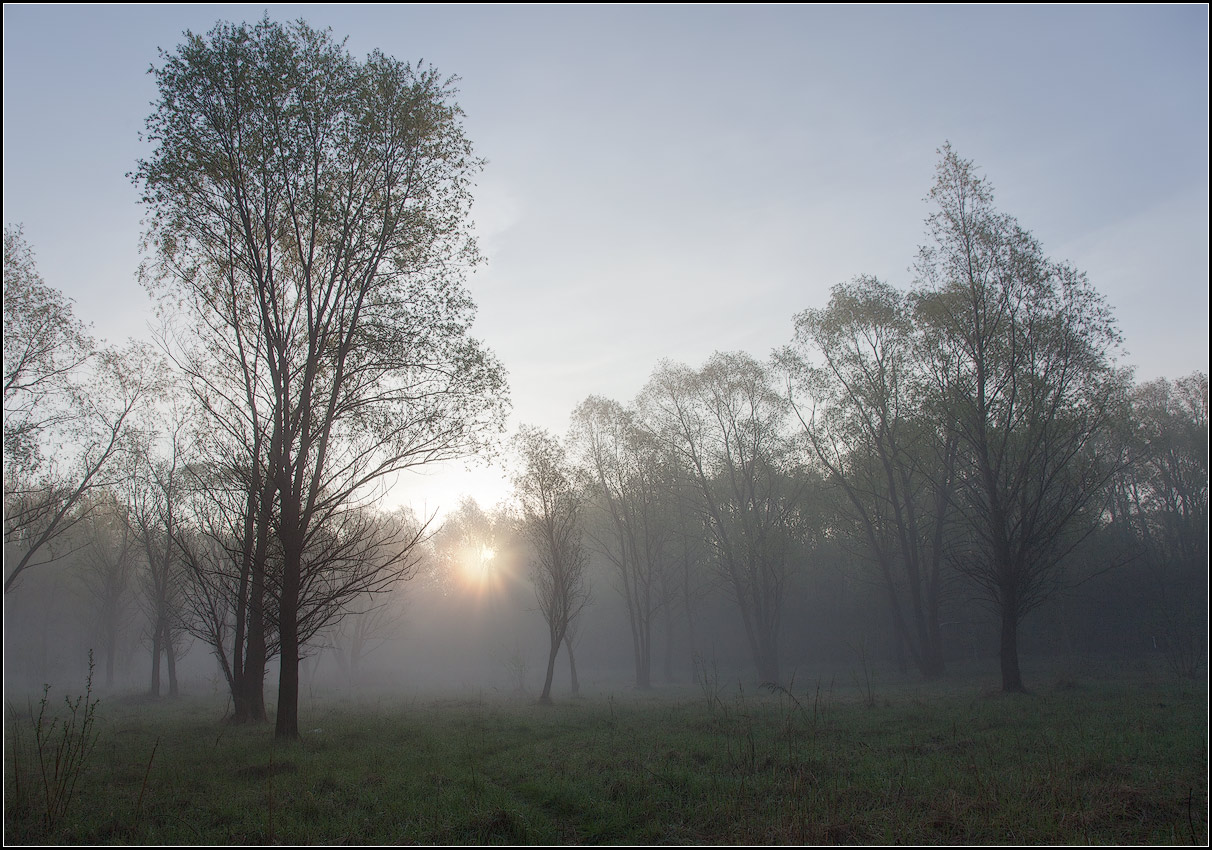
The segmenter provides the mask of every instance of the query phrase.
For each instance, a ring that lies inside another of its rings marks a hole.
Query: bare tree
[[[271,537],[272,507],[271,492],[255,469],[253,444],[243,456],[238,449],[228,454],[234,462],[210,465],[199,461],[187,467],[187,516],[175,541],[185,569],[184,598],[188,614],[185,624],[193,636],[210,646],[228,684],[232,699],[232,723],[259,722],[267,719],[264,696],[264,680],[268,662],[278,654],[277,637],[270,624],[276,622],[275,601],[269,594],[273,571],[279,563]]]
[[[531,577],[540,609],[548,626],[550,644],[545,681],[539,702],[549,703],[555,663],[561,645],[589,599],[585,578],[587,558],[581,535],[582,498],[577,490],[565,452],[557,439],[542,429],[523,426],[516,437],[514,445],[518,466],[514,479],[515,492],[521,507],[522,532],[532,546]]]
[[[1117,448],[1101,438],[1124,401],[1126,378],[1112,363],[1120,338],[1106,302],[1081,273],[1045,258],[1038,241],[1011,217],[995,211],[991,186],[948,147],[943,148],[930,198],[938,209],[928,220],[930,243],[921,249],[917,266],[922,288],[915,294],[916,315],[926,334],[940,414],[950,417],[960,441],[960,471],[957,503],[973,536],[956,563],[993,605],[1001,620],[1000,655],[1004,691],[1023,691],[1016,635],[1020,621],[1062,584],[1064,558],[1095,526],[1110,478],[1122,462]]]
[[[461,284],[465,269],[478,260],[467,219],[470,179],[480,165],[463,133],[452,82],[375,52],[361,64],[328,34],[299,23],[285,27],[265,19],[255,26],[220,24],[205,38],[192,35],[154,71],[161,97],[146,126],[157,151],[134,173],[152,215],[148,239],[157,251],[157,272],[196,314],[224,316],[214,327],[229,340],[235,337],[226,316],[242,316],[244,355],[259,363],[228,396],[259,412],[257,432],[266,439],[255,462],[272,497],[273,533],[281,547],[281,575],[277,589],[280,662],[277,737],[298,737],[298,663],[305,630],[302,605],[333,563],[348,563],[355,507],[401,470],[467,454],[501,429],[505,375],[493,356],[468,334],[474,308]]]

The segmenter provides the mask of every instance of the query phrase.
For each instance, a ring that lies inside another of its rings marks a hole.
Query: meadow
[[[272,727],[240,727],[224,724],[221,698],[101,699],[91,722],[96,744],[82,764],[69,804],[49,817],[32,731],[39,703],[7,706],[5,758],[5,843],[136,844],[1191,844],[1208,844],[1208,683],[1192,683],[1111,667],[1099,674],[1049,674],[1027,695],[1004,695],[982,677],[955,677],[942,684],[801,681],[780,689],[755,689],[709,676],[705,681],[641,693],[625,688],[558,699],[554,706],[539,706],[532,697],[507,698],[492,692],[455,698],[323,695],[305,703],[302,740],[284,745],[272,741]],[[47,708],[67,712],[61,696],[52,690]]]

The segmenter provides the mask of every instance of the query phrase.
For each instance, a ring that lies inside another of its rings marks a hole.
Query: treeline
[[[994,614],[1003,690],[1025,690],[1019,662],[1019,627],[1031,612],[1060,594],[1082,587],[1083,598],[1133,598],[1108,617],[1124,633],[1143,632],[1179,675],[1197,676],[1206,658],[1207,554],[1207,375],[1133,385],[1130,371],[1118,364],[1120,338],[1111,311],[1083,273],[1045,257],[1036,238],[994,207],[991,186],[947,146],[943,148],[930,198],[934,207],[908,292],[866,276],[834,287],[828,305],[796,315],[794,340],[764,363],[745,353],[717,353],[699,368],[664,362],[632,403],[589,397],[573,412],[566,457],[551,434],[538,461],[533,432],[522,440],[528,472],[559,464],[581,525],[575,547],[543,534],[547,496],[524,477],[519,490],[535,502],[524,517],[544,561],[535,574],[549,588],[583,581],[586,548],[607,563],[625,606],[639,688],[651,685],[655,625],[677,611],[695,648],[695,590],[709,584],[727,594],[739,619],[758,681],[781,682],[788,624],[813,614],[813,605],[790,605],[842,561],[877,585],[876,610],[859,613],[865,623],[887,622],[898,656],[929,679],[943,675],[956,638],[945,627],[974,621],[974,602]],[[552,660],[575,616],[550,614]],[[1066,623],[1069,635],[1091,625]]]

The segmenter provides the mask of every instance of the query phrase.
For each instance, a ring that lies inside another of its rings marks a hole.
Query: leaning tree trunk
[[[562,636],[556,634],[553,629],[551,636],[551,641],[545,681],[542,692],[539,698],[539,702],[545,704],[551,704],[551,691],[554,674],[554,668],[560,645],[562,640]]]

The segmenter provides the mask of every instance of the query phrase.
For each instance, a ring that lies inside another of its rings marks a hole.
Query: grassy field
[[[1118,674],[1114,677],[1053,677],[1030,695],[1003,695],[973,682],[845,690],[829,682],[796,683],[788,692],[688,685],[644,695],[623,689],[540,706],[529,700],[329,697],[303,706],[304,740],[274,745],[271,730],[221,724],[222,702],[189,698],[170,702],[102,701],[95,715],[96,742],[68,806],[48,829],[44,791],[28,769],[35,754],[28,708],[9,712],[5,751],[5,843],[273,844],[364,844],[445,843],[559,844],[740,843],[1208,844],[1208,710],[1206,685]]]

